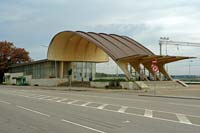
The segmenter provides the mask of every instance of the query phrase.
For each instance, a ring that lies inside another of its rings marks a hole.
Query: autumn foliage
[[[31,60],[29,56],[29,52],[28,52],[23,48],[16,48],[13,43],[5,41],[0,41],[0,82],[4,81],[3,80],[3,77],[4,73],[8,71],[8,67],[13,64],[21,63],[30,62]]]

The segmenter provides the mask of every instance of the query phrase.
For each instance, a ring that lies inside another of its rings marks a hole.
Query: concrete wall
[[[6,84],[10,85],[15,84],[16,84],[16,79],[12,79],[14,78],[23,76],[26,78],[26,82],[27,84],[32,86],[36,85],[41,86],[58,86],[67,82],[68,82],[68,79],[64,78],[57,78],[41,79],[32,79],[32,75],[28,75],[24,76],[24,74],[22,73],[5,73],[5,80]]]
[[[15,84],[16,84],[16,79],[12,79],[18,77],[23,76],[23,73],[5,73],[4,76],[5,76],[5,80],[6,84],[10,85]]]
[[[31,84],[32,76],[33,75],[28,75],[24,76],[26,78],[26,82],[29,86]]]
[[[120,82],[120,87],[121,85],[122,89],[140,89],[135,82]],[[106,88],[104,87],[109,86],[109,82],[96,82],[92,81],[91,83],[90,81],[90,85],[91,87],[100,88]]]
[[[68,82],[68,79],[64,79],[56,78],[58,79],[54,78],[55,79],[51,78],[53,79],[32,79],[30,85],[33,86],[37,85],[40,86],[58,86],[67,82]]]
[[[120,87],[121,85],[122,89],[139,89],[139,88],[135,82],[120,82]]]
[[[92,81],[91,83],[90,81],[90,87],[101,88],[106,88],[104,87],[109,86],[109,82],[96,82]]]

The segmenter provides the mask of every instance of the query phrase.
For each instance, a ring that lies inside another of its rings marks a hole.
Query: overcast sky
[[[159,38],[163,36],[170,37],[171,40],[179,41],[200,42],[200,0],[170,0],[166,1],[160,0],[0,0],[0,40],[5,40],[13,42],[18,47],[24,47],[30,52],[30,56],[35,60],[47,58],[46,57],[47,48],[40,45],[49,45],[51,39],[58,32],[66,30],[78,30],[98,32],[112,33],[129,36],[138,41],[153,51],[154,53],[159,54],[159,47],[158,42]],[[167,53],[170,55],[174,55],[195,56],[200,57],[200,47],[185,47],[167,46]],[[182,61],[169,65],[169,70],[171,74],[188,74],[189,59],[185,61]],[[191,62],[191,73],[200,75],[200,59],[196,59]],[[113,68],[113,63],[108,63],[105,65],[98,65],[99,72],[106,68],[109,72],[114,72]],[[166,46],[163,52],[166,53]]]

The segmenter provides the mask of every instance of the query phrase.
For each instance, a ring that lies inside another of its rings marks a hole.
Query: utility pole
[[[160,51],[160,55],[163,55],[162,51],[163,45],[166,45],[166,56],[167,54],[167,45],[183,46],[196,47],[200,47],[200,43],[187,42],[175,41],[170,40],[169,37],[160,37],[159,42]],[[190,63],[194,61],[189,61],[189,75],[191,75],[191,64]],[[168,70],[168,66],[166,66],[167,72]]]
[[[169,42],[169,37],[160,37],[159,43],[160,49],[160,55],[164,55],[162,53],[162,45],[165,45],[163,44],[167,45],[168,40]]]
[[[165,46],[169,45],[182,46],[196,47],[200,47],[200,43],[187,42],[175,41],[170,40],[169,37],[160,37],[159,43],[160,51],[160,55],[164,55],[162,53],[162,49],[163,45],[167,45]],[[166,55],[167,53],[167,47],[166,49]]]
[[[191,62],[193,62],[191,59],[189,62],[189,73],[188,73],[190,77],[191,73]]]

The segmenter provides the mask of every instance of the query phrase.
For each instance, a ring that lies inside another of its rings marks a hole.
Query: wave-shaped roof
[[[115,60],[119,60],[120,59],[137,55],[154,55],[154,53],[136,41],[126,36],[122,36],[114,34],[97,33],[91,32],[75,31],[64,31],[55,35],[50,44],[48,52],[48,58],[50,58],[53,56],[57,58],[58,60],[59,56],[56,56],[56,52],[57,54],[61,53],[65,53],[63,50],[68,51],[66,54],[70,53],[69,49],[73,50],[75,49],[70,47],[74,47],[71,45],[75,45],[78,47],[82,47],[79,45],[83,45],[84,40],[91,44],[95,45],[104,52]],[[52,45],[57,45],[57,49],[59,49],[59,44],[62,49],[57,51],[56,51],[56,47]],[[67,61],[68,59],[64,57],[62,59],[66,60]],[[78,40],[73,42],[72,40]],[[87,49],[88,52],[91,49]],[[53,47],[53,50],[50,49]],[[70,45],[70,46],[67,45],[71,44]],[[66,48],[67,46],[68,50]],[[78,58],[74,59],[77,60],[77,59]],[[78,51],[73,51],[76,52]],[[59,55],[62,56],[64,55]],[[76,57],[78,56],[73,56]]]

